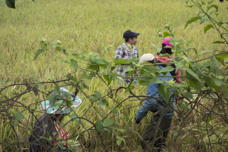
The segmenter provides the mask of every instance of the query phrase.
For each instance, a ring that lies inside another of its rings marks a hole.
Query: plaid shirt
[[[136,57],[137,59],[139,55],[138,54],[138,49],[133,45],[131,45],[124,43],[123,44],[119,46],[116,50],[116,53],[115,58],[118,59],[120,58],[125,59],[130,59]],[[124,76],[126,79],[127,74],[128,73],[124,72],[124,68],[125,69],[127,65],[120,65],[122,66],[118,66],[116,70],[117,74],[121,75],[124,79]]]

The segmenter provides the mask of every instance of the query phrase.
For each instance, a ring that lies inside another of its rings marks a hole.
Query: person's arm
[[[148,88],[147,97],[148,95],[149,99],[145,100],[143,104],[138,111],[136,115],[136,120],[135,118],[136,123],[140,123],[140,122],[143,118],[148,112],[149,111],[156,112],[158,109],[157,99],[159,98],[158,87],[157,89],[158,85],[159,84],[153,84],[152,86],[151,84]]]

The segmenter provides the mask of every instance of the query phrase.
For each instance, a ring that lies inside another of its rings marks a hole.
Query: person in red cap
[[[173,50],[172,52],[173,45],[171,41],[173,40],[173,37],[165,37],[162,41],[162,49],[158,54],[158,56],[156,56],[156,60],[160,62],[161,63],[170,63],[173,57],[172,54],[173,56]],[[175,78],[173,79],[178,83],[180,83],[182,81],[181,78],[181,71],[178,69],[176,69],[176,65],[175,64],[171,64],[171,65],[174,69],[175,70],[171,71],[171,75]],[[165,54],[169,55],[168,57],[166,56],[161,56]]]

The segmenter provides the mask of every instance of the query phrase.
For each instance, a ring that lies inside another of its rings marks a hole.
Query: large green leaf
[[[215,56],[223,59],[228,59],[228,52],[227,53],[223,53]]]
[[[222,87],[221,86],[221,90],[220,90],[222,94],[223,94],[226,99],[228,99],[228,95],[227,91],[228,89],[228,85],[227,84],[225,85]]]
[[[197,21],[198,20],[202,18],[198,16],[197,16],[195,17],[194,17],[190,19],[186,22],[185,28],[190,24]]]
[[[163,31],[163,37],[174,36],[169,32],[165,31],[164,33]]]
[[[215,56],[215,57],[221,64],[225,65],[225,61],[227,61],[228,59],[228,53],[223,53],[225,54],[220,54]]]
[[[45,52],[45,50],[43,49],[38,49],[35,53],[34,60],[38,58],[41,54]]]
[[[94,94],[91,95],[91,101],[95,102],[102,99],[102,94],[100,92],[96,91],[95,90]]]
[[[110,126],[113,124],[113,120],[109,119],[105,119],[103,122],[103,126],[105,127],[109,127]]]
[[[212,28],[213,28],[213,25],[211,24],[209,24],[205,26],[204,29],[204,33],[205,33]]]
[[[87,68],[88,70],[99,71],[99,65],[95,64],[88,64]]]
[[[190,99],[194,97],[193,96],[191,92],[184,92],[180,94],[184,95],[183,96]]]
[[[188,74],[194,78],[199,81],[201,81],[199,77],[195,72],[190,69],[186,69],[187,74]]]
[[[94,71],[98,71],[101,69],[99,68],[104,68],[108,66],[108,63],[105,59],[98,57],[94,58],[91,58],[89,61],[88,67],[87,68],[92,70]]]
[[[18,121],[22,120],[23,118],[24,120],[24,115],[20,112],[16,112],[15,115],[15,119]]]
[[[132,63],[128,60],[124,59],[115,59],[115,64],[118,65],[125,64],[129,64]]]
[[[123,143],[125,143],[125,139],[123,137],[119,136],[115,137],[117,138],[116,141],[117,145],[119,146]]]
[[[78,65],[77,61],[73,59],[71,59],[70,62],[71,67],[75,70],[73,71],[77,71]]]
[[[158,89],[159,94],[161,95],[163,99],[167,102],[169,101],[169,95],[170,97],[169,89],[167,85],[163,85],[161,83]]]
[[[209,78],[205,79],[208,80],[206,82],[209,87],[215,89],[217,91],[219,91],[222,85],[224,84],[223,81],[220,80],[216,78]]]
[[[111,73],[109,74],[104,74],[103,77],[107,82],[109,84],[112,82],[115,77],[115,75]]]
[[[212,4],[214,5],[211,5],[207,8],[210,9],[214,8],[217,13],[218,11],[218,5]]]
[[[102,58],[93,58],[90,60],[92,64],[96,64],[100,66],[105,66],[109,63],[104,59]]]
[[[6,0],[6,5],[10,8],[16,8],[15,5],[15,0]]]
[[[192,77],[189,77],[187,80],[189,86],[199,91],[199,89],[200,91],[202,87],[201,83]]]
[[[129,66],[125,68],[127,69],[123,70],[128,73],[129,77],[130,76],[135,72],[135,69]]]
[[[159,71],[161,72],[163,73],[164,72],[169,72],[174,70],[175,69],[171,66],[167,66]]]
[[[103,122],[102,120],[98,120],[97,122],[96,120],[95,126],[96,130],[100,132],[101,131],[104,129]]]

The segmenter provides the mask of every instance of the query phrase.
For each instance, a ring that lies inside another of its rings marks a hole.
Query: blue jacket
[[[164,107],[158,102],[160,101],[165,102],[160,95],[158,91],[159,84],[150,84],[147,89],[147,96],[152,98],[150,98],[144,101],[143,105],[141,106],[136,115],[136,121],[140,122],[143,117],[149,112],[147,111],[155,112]],[[165,85],[165,81],[169,81],[169,80],[173,79],[170,72],[167,72],[166,75],[162,74],[161,73],[161,77],[159,77],[159,80],[164,81],[164,83]],[[170,98],[173,98],[172,102],[170,103],[173,105],[175,104],[174,100],[175,101],[174,97],[173,96],[174,90],[173,88],[169,88],[170,92]],[[166,114],[168,117],[172,117],[173,112],[169,112]],[[164,68],[163,66],[159,66],[157,67],[161,69]]]

